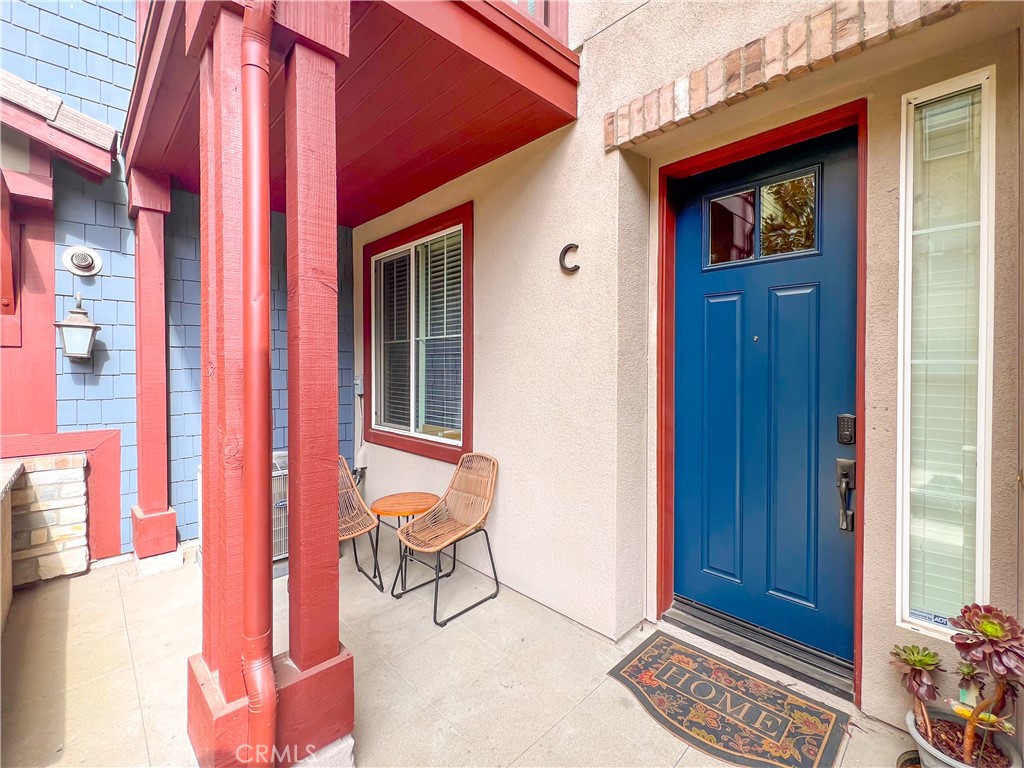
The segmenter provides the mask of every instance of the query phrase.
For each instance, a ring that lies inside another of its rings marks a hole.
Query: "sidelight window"
[[[992,285],[993,73],[988,69],[904,97],[901,239],[900,418],[898,508],[900,527],[900,621],[920,626],[944,628],[965,603],[988,600],[989,464],[992,374]]]

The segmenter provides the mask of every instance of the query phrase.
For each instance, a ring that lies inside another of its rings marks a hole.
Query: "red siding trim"
[[[112,160],[114,155],[113,148],[103,149],[70,135],[50,125],[45,118],[8,102],[0,102],[0,121],[5,126],[21,132],[49,147],[92,175],[104,178],[110,174]]]
[[[363,309],[364,439],[368,442],[455,464],[464,453],[472,452],[473,420],[474,361],[473,320],[474,311],[473,296],[473,203],[471,201],[367,244],[363,247]],[[373,429],[372,309],[372,261],[374,257],[412,241],[460,224],[463,229],[463,405],[462,446],[452,446],[414,437]]]
[[[54,228],[52,212],[41,208],[25,207],[11,213],[12,234],[20,226],[20,269],[17,306],[20,312],[21,344],[0,348],[0,391],[5,393],[18,392],[18,398],[7,396],[0,398],[0,434],[56,433],[56,333],[54,328],[55,314]]]
[[[3,325],[1,333],[6,337],[9,324],[17,329],[17,338],[20,345],[20,322],[17,318],[15,264],[15,255],[20,249],[20,226],[16,225],[12,232],[11,215],[12,201],[6,175],[0,171],[0,316],[4,316],[0,321]],[[8,345],[5,338],[1,343]]]
[[[120,430],[98,430],[94,431],[42,434],[5,434],[0,442],[0,457],[5,458],[35,456],[60,453],[85,452],[87,456],[88,540],[91,560],[98,560],[120,554],[120,501]]]
[[[865,344],[867,129],[867,99],[860,99],[812,116],[662,167],[659,172],[658,205],[659,212],[658,307],[657,347],[658,365],[657,405],[657,460],[658,548],[656,608],[659,617],[670,607],[673,597],[674,556],[674,451],[675,445],[674,406],[675,356],[675,210],[668,197],[668,181],[694,175],[851,126],[858,126],[858,213],[857,378],[856,413],[862,436],[857,445],[857,488],[863,489],[865,404],[864,399]],[[856,494],[856,521],[854,591],[854,675],[855,701],[859,707],[862,673],[863,540],[863,491]]]

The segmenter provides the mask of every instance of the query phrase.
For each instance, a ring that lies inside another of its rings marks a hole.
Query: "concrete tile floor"
[[[341,562],[341,638],[354,654],[356,697],[355,761],[357,766],[647,766],[707,768],[724,764],[676,739],[647,716],[628,692],[604,674],[656,627],[645,624],[615,644],[510,590],[441,630],[432,624],[429,588],[398,601],[378,592],[356,571],[348,549]],[[2,643],[0,666],[0,762],[5,766],[195,766],[185,727],[185,658],[200,649],[200,569],[190,557],[183,569],[141,577],[132,562],[97,568],[83,576],[44,583],[16,594]],[[855,712],[852,706],[797,682],[795,687],[852,713],[854,725],[840,761],[846,767],[888,768],[910,744],[907,735]],[[443,585],[442,609],[464,605],[491,591],[487,579],[462,565]],[[275,654],[287,649],[287,576],[275,579]],[[386,528],[380,547],[385,574],[394,574],[398,556],[393,533]],[[734,661],[737,655],[666,625],[658,627]],[[785,679],[776,672],[745,660],[747,667],[773,679]]]

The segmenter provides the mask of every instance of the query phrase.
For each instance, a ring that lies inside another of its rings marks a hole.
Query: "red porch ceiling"
[[[517,10],[500,2],[469,4],[448,1],[429,3],[352,2],[350,56],[338,65],[336,91],[339,225],[359,225],[575,120],[578,58]],[[198,59],[186,58],[183,14],[164,20],[169,51],[153,51],[153,57],[166,56],[166,63],[150,97],[153,113],[129,147],[129,164],[170,174],[174,185],[196,193],[199,189],[199,120]],[[271,206],[277,211],[285,208],[284,62],[274,60],[271,73]]]

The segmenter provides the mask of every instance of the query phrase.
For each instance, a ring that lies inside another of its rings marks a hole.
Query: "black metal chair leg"
[[[396,594],[396,589],[403,570],[403,561],[400,559],[391,590],[391,596],[396,599],[399,599],[404,596],[407,592],[412,591],[405,589],[404,584],[402,590]],[[404,548],[400,548],[400,554],[401,558],[405,558]],[[423,586],[422,584],[418,586]]]
[[[500,585],[497,579],[496,570],[493,555],[489,541],[489,537],[485,529],[481,529],[462,539],[463,540],[481,532],[484,534],[490,562],[491,563],[493,579],[495,583],[495,589],[493,593],[463,609],[449,616],[443,620],[439,620],[437,616],[438,604],[438,595],[437,582],[439,578],[435,581],[434,615],[433,618],[435,624],[440,627],[444,627],[452,620],[460,616],[490,600],[498,596],[500,589]],[[436,568],[439,577],[440,557],[440,553],[438,553],[438,562]]]
[[[384,592],[384,586],[382,573],[379,566],[378,553],[378,547],[380,535],[379,525],[376,530],[376,537],[373,530],[366,533],[371,543],[371,549],[373,556],[373,575],[370,574],[359,564],[358,551],[356,544],[356,540],[359,536],[352,538],[352,545],[355,564],[359,572],[363,574],[380,592]]]
[[[439,586],[440,580],[451,575],[455,567],[454,555],[456,550],[453,545],[453,567],[446,573],[441,573],[441,550],[435,554],[434,573],[433,577],[411,587],[404,585],[401,591],[396,591],[403,571],[403,566],[408,564],[400,561],[391,590],[391,595],[397,599],[413,591],[434,584],[433,620],[437,626],[444,627],[452,620],[462,615],[472,609],[498,596],[500,589],[500,585],[497,579],[496,569],[487,531],[482,529],[472,533],[460,540],[462,541],[478,533],[484,534],[492,571],[492,577],[495,583],[495,589],[493,593],[463,609],[442,620],[438,618]],[[402,554],[402,558],[413,558],[413,551],[406,546]]]

